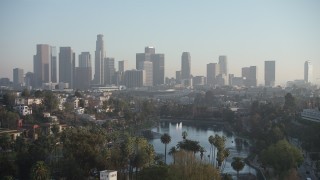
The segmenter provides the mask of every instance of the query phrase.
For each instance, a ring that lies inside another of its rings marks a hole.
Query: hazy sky
[[[62,46],[71,46],[77,55],[84,51],[90,51],[94,64],[94,55],[96,34],[104,34],[107,57],[114,57],[116,61],[123,60],[128,60],[130,70],[135,67],[135,54],[144,51],[144,46],[155,46],[156,52],[165,54],[165,76],[173,77],[176,70],[180,70],[181,57],[182,51],[188,51],[191,55],[192,75],[206,75],[206,64],[218,61],[218,55],[228,55],[229,72],[241,76],[241,67],[252,66],[258,66],[258,73],[259,83],[264,83],[264,60],[276,60],[276,84],[282,84],[286,80],[303,79],[303,65],[306,60],[310,60],[313,65],[315,77],[320,78],[320,0],[314,0],[224,0],[216,1],[212,0],[204,1],[171,0],[163,1],[141,0],[116,0],[112,1],[78,0],[0,0],[0,77],[8,77],[12,80],[12,69],[17,67],[29,71],[33,71],[33,56],[36,52],[36,44],[49,44],[58,48]]]

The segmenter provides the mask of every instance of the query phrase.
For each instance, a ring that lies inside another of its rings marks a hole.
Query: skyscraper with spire
[[[104,46],[103,35],[98,33],[96,43],[95,60],[95,66],[94,83],[96,84],[103,85],[105,81],[104,80],[104,59],[106,55],[105,53]]]

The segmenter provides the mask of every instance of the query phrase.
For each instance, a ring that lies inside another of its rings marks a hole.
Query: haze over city
[[[88,51],[92,54],[92,67],[94,67],[94,54],[97,34],[104,34],[106,57],[114,57],[115,61],[128,60],[128,69],[135,69],[136,59],[136,53],[144,52],[144,47],[149,46],[155,47],[156,53],[165,53],[165,77],[175,77],[175,72],[181,68],[181,52],[190,52],[191,58],[191,74],[195,76],[202,75],[206,76],[206,64],[218,62],[219,55],[226,55],[228,59],[229,72],[241,77],[241,67],[258,66],[258,84],[264,84],[264,61],[271,60],[276,61],[276,84],[285,84],[287,80],[303,79],[303,72],[304,62],[310,60],[313,66],[314,82],[319,83],[320,53],[320,18],[320,1],[270,1],[266,2],[248,1],[206,1],[198,2],[172,1],[164,3],[145,1],[128,1],[124,2],[98,1],[93,2],[85,1],[9,1],[5,0],[0,2],[0,18],[1,26],[0,57],[1,61],[0,72],[0,77],[9,77],[12,81],[12,68],[22,68],[26,72],[33,71],[33,57],[36,53],[36,44],[47,44],[58,47],[71,46],[77,57],[81,52]]]

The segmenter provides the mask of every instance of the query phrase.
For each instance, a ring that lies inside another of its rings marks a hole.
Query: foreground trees
[[[277,143],[270,146],[265,150],[262,152],[261,159],[263,163],[272,167],[275,171],[276,175],[278,175],[280,179],[284,177],[291,169],[296,167],[300,165],[303,161],[303,158],[301,153],[299,149],[290,144],[285,140],[281,140],[277,142]]]
[[[50,175],[49,168],[45,165],[43,161],[39,161],[32,167],[31,172],[31,179],[34,180],[45,180],[50,179]]]
[[[198,159],[194,156],[193,152],[182,150],[175,153],[176,159],[176,163],[168,166],[155,166],[148,168],[143,169],[139,174],[138,179],[141,180],[150,180],[148,179],[157,180],[174,180],[178,179],[199,180],[211,180],[209,179],[219,180],[221,179],[219,171],[211,165],[202,161]]]
[[[165,133],[161,136],[161,141],[164,145],[165,143],[165,165],[166,163],[166,156],[167,152],[166,154],[167,147],[167,143],[168,145],[171,141],[171,136],[169,134]]]
[[[232,168],[236,171],[237,171],[237,176],[239,179],[239,171],[240,171],[244,168],[245,164],[243,160],[241,160],[243,159],[239,157],[235,157],[234,156],[233,161],[231,164]]]

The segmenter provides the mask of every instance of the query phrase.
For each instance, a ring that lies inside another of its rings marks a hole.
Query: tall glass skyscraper
[[[189,52],[183,52],[181,58],[181,77],[182,81],[184,79],[190,79],[191,75],[191,57]]]
[[[74,68],[75,55],[72,50],[71,47],[60,47],[59,58],[59,82],[69,83],[69,87],[72,88],[73,88],[74,74],[75,66]]]
[[[218,73],[226,76],[228,73],[227,60],[227,56],[222,55],[224,56],[219,56],[219,59],[220,73]]]
[[[100,34],[98,35],[97,36],[96,44],[95,59],[95,68],[94,83],[96,84],[103,85],[104,83],[104,59],[106,55],[105,54],[104,45],[103,36],[104,35]]]
[[[267,86],[271,87],[275,86],[275,61],[265,61],[265,86]]]
[[[51,82],[51,77],[50,58],[50,50],[51,50],[49,45],[45,44],[38,44],[37,47],[37,51],[36,55],[34,55],[33,69],[34,73],[34,83],[35,87],[33,88],[38,88],[42,86],[42,82],[43,83]]]

